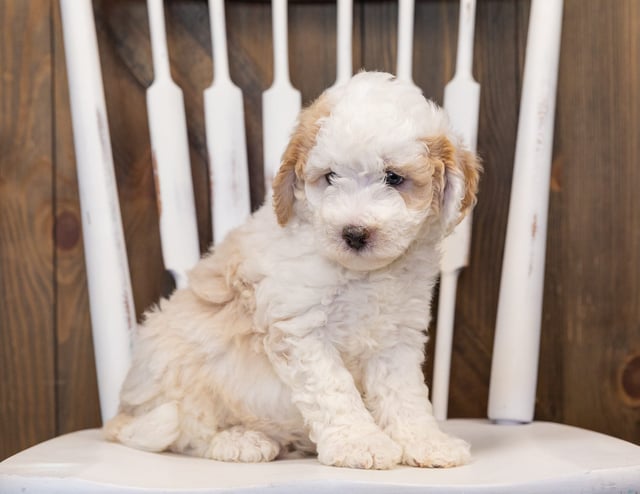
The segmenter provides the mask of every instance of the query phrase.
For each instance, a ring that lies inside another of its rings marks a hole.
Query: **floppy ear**
[[[478,186],[479,176],[482,169],[479,159],[475,154],[462,147],[456,147],[447,136],[439,136],[426,139],[430,159],[435,160],[439,166],[435,166],[435,170],[441,170],[441,181],[439,202],[441,218],[447,232],[451,231],[475,205]]]
[[[304,167],[307,161],[309,153],[315,144],[317,134],[320,128],[321,120],[330,113],[328,99],[324,93],[313,103],[300,113],[297,126],[283,155],[280,168],[273,182],[273,204],[278,222],[282,227],[287,223],[293,214],[296,188],[302,189],[304,178]]]
[[[279,225],[284,226],[293,214],[293,206],[295,199],[295,188],[298,177],[295,170],[302,167],[297,165],[301,157],[301,150],[299,144],[300,138],[298,135],[300,132],[300,125],[298,125],[291,140],[286,149],[278,172],[273,182],[273,205]]]

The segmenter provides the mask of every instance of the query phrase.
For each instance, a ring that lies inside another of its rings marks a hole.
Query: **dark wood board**
[[[56,433],[55,373],[55,304],[53,231],[54,225],[53,163],[52,158],[54,144],[52,136],[53,90],[51,32],[51,3],[44,1],[28,2],[4,2],[0,4],[0,330],[0,457],[4,457],[34,443],[47,439]]]

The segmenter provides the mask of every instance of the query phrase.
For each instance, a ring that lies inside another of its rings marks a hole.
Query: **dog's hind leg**
[[[104,429],[105,437],[109,440],[120,442],[128,446],[147,451],[158,452],[166,450],[175,442],[180,433],[179,406],[177,402],[171,401],[160,405],[146,413],[134,416],[122,412],[105,424]]]
[[[238,462],[261,462],[273,460],[280,452],[280,444],[260,431],[248,430],[241,426],[236,426],[220,431],[214,435],[205,456],[216,460]]]

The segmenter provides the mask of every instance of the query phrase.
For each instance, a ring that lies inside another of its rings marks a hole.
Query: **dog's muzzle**
[[[342,233],[342,237],[348,246],[352,249],[358,251],[365,247],[369,240],[370,234],[369,230],[365,227],[352,225],[348,225],[343,228]]]

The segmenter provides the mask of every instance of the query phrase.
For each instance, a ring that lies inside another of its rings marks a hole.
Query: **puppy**
[[[441,432],[432,414],[422,370],[431,296],[439,270],[439,242],[474,204],[480,165],[452,131],[444,111],[424,98],[419,89],[388,74],[362,72],[342,86],[328,90],[302,112],[273,184],[273,198],[203,258],[189,274],[189,287],[176,292],[148,313],[136,336],[132,366],[122,388],[119,414],[105,426],[106,438],[149,451],[167,450],[219,460],[249,462],[268,461],[291,452],[316,453],[322,464],[357,468],[388,469],[399,463],[422,467],[451,467],[469,461],[469,444]]]

